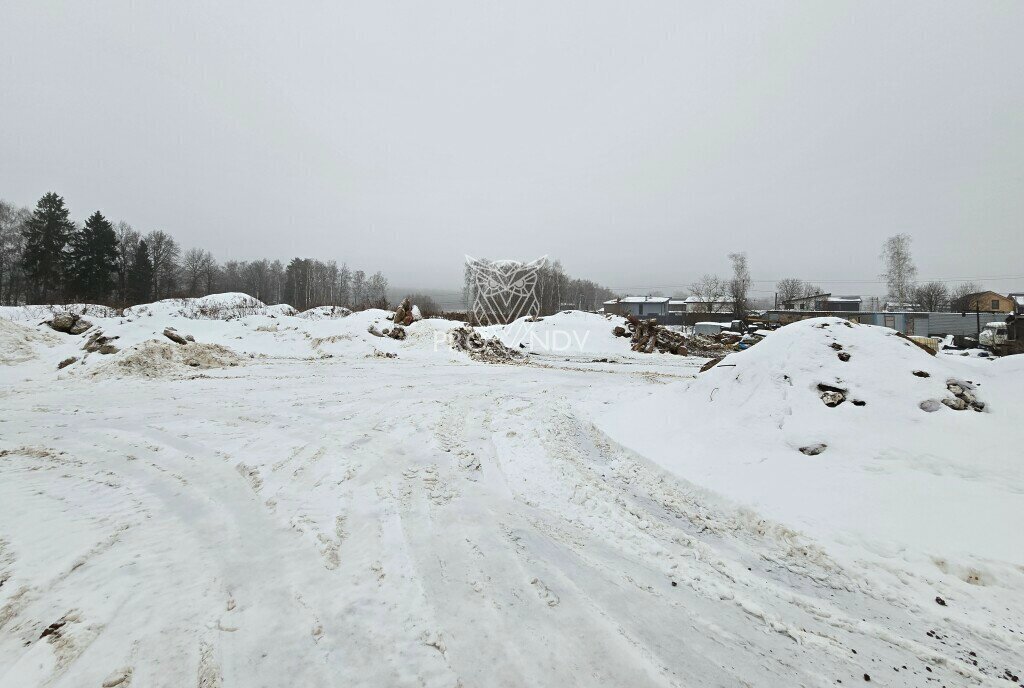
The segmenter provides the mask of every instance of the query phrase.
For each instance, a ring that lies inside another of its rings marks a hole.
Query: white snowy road
[[[14,381],[0,393],[0,686],[38,686],[797,686],[871,681],[883,685],[980,685],[1020,665],[1019,592],[1004,609],[991,604],[995,596],[961,594],[957,614],[933,602],[934,591],[911,571],[839,566],[815,543],[708,494],[609,441],[583,411],[695,370],[693,358],[662,368],[663,375],[625,366],[591,366],[550,359],[550,367],[420,363],[371,358],[360,361],[275,361],[219,371],[192,380],[66,379],[52,385]]]

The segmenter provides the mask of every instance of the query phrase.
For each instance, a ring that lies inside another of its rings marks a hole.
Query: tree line
[[[45,194],[31,211],[0,200],[0,305],[87,302],[121,307],[168,298],[195,297],[222,292],[245,292],[266,303],[288,303],[301,310],[322,305],[341,305],[356,309],[387,306],[388,281],[380,271],[370,275],[337,262],[295,257],[285,265],[280,260],[230,261],[219,263],[209,251],[197,247],[183,251],[178,242],[164,231],[156,230],[143,234],[124,221],[113,223],[97,210],[80,226],[73,221],[62,197],[52,192]]]

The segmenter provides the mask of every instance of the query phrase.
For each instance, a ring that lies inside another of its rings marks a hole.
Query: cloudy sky
[[[495,258],[560,257],[568,271],[629,292],[682,287],[704,272],[727,273],[727,252],[747,251],[757,289],[767,292],[778,277],[799,276],[843,292],[877,293],[878,253],[886,235],[909,232],[922,278],[984,278],[994,289],[1024,289],[1024,2],[769,2],[450,0],[442,2],[64,2],[5,0],[0,30],[0,198],[28,206],[49,189],[63,194],[79,220],[95,209],[144,230],[163,229],[222,258],[314,256],[385,271],[393,284],[441,288],[460,284],[464,253]]]

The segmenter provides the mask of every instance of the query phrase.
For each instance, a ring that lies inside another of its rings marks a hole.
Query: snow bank
[[[14,321],[29,322],[34,323],[48,320],[55,314],[64,312],[73,313],[80,316],[110,318],[118,316],[119,310],[107,306],[94,304],[64,304],[56,305],[0,306],[0,319]]]
[[[521,318],[507,325],[500,325],[477,328],[483,337],[496,336],[506,346],[537,353],[566,354],[588,354],[607,353],[622,354],[630,352],[629,340],[613,336],[612,331],[616,325],[625,325],[625,319],[618,317],[612,317],[578,311],[564,311],[553,315],[542,317],[535,321]]]
[[[296,314],[300,318],[307,320],[337,319],[347,317],[353,313],[350,309],[340,306],[318,306]]]
[[[196,298],[166,299],[154,303],[134,306],[124,310],[125,316],[134,318],[139,317],[182,317],[192,319],[224,320],[252,315],[263,315],[268,313],[266,304],[244,293],[231,292]]]
[[[1008,430],[1024,424],[1024,407],[1018,394],[1024,379],[1024,364],[1009,359],[993,362],[930,355],[890,330],[827,317],[786,325],[753,348],[732,355],[691,383],[671,385],[601,416],[598,423],[615,438],[680,475],[758,509],[765,514],[834,541],[863,540],[878,552],[893,553],[907,548],[931,553],[950,552],[1024,563],[1024,550],[1007,551],[1024,516],[1024,461]],[[955,398],[948,387],[951,381],[973,391],[985,411],[953,410],[941,402]]]
[[[49,332],[37,330],[0,317],[0,365],[12,365],[22,363],[38,357],[38,348],[53,345],[59,343],[58,336]]]

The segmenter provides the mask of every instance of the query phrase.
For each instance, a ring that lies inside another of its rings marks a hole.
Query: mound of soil
[[[91,374],[101,377],[140,377],[151,378],[172,377],[190,373],[197,370],[234,367],[242,364],[246,360],[229,348],[216,344],[194,343],[184,346],[165,341],[155,341],[151,340],[132,347],[116,357],[98,366]]]

